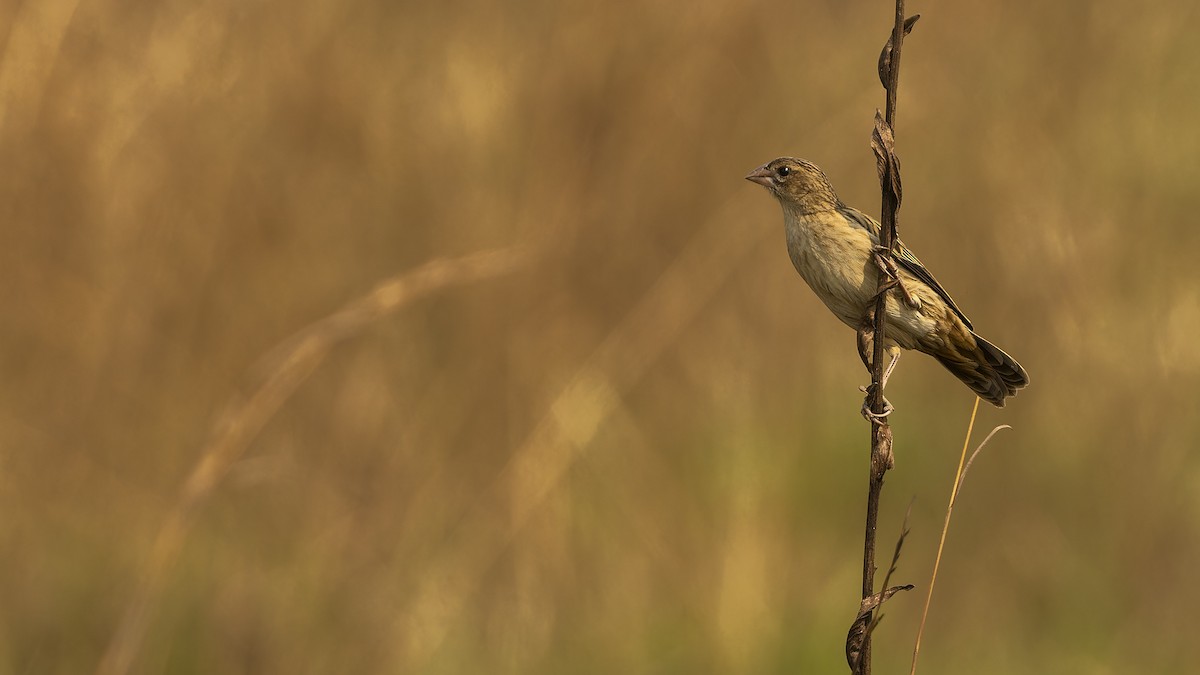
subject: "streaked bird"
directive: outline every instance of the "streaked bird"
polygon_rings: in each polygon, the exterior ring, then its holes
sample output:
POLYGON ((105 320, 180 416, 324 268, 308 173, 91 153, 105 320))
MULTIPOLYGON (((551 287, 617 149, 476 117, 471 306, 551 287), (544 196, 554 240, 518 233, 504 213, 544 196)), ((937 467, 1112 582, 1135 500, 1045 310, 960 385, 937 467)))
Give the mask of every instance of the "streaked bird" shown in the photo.
POLYGON ((886 293, 885 348, 889 363, 893 363, 901 348, 930 354, 982 399, 1002 408, 1006 399, 1028 384, 1027 372, 1012 357, 974 332, 971 323, 944 288, 902 242, 896 241, 894 267, 881 255, 879 222, 841 202, 825 174, 809 161, 783 156, 753 170, 745 178, 766 187, 782 205, 788 250, 795 269, 836 317, 859 332, 859 354, 870 369, 873 317, 880 273, 895 277, 896 285, 886 293))

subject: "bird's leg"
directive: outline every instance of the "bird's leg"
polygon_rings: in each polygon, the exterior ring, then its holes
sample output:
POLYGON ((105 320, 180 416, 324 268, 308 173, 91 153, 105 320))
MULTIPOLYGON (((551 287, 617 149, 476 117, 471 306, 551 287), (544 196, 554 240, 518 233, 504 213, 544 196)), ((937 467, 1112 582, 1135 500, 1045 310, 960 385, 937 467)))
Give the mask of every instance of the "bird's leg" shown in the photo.
POLYGON ((871 363, 873 351, 874 323, 873 319, 874 309, 871 309, 867 317, 859 328, 856 335, 858 353, 868 373, 872 372, 872 368, 871 363))
MULTIPOLYGON (((874 383, 859 389, 866 394, 860 411, 864 418, 875 424, 883 424, 883 420, 895 411, 894 407, 886 397, 882 397, 883 405, 883 411, 879 413, 873 411, 870 404, 874 387, 874 383)), ((897 363, 901 351, 897 348, 894 352, 890 361, 884 372, 879 386, 884 389, 892 371, 897 363)))
POLYGON ((898 361, 901 351, 898 347, 893 347, 892 349, 886 350, 892 353, 891 359, 882 376, 881 386, 885 387, 898 361))
MULTIPOLYGON (((870 311, 867 319, 860 327, 857 333, 857 344, 860 357, 869 372, 873 372, 872 363, 874 332, 873 311, 870 311)), ((870 405, 872 398, 874 383, 870 385, 858 387, 866 395, 862 405, 861 412, 864 417, 876 424, 883 424, 882 420, 892 413, 896 408, 883 396, 883 413, 877 413, 872 410, 870 405)), ((885 346, 885 354, 890 354, 891 358, 883 373, 880 387, 884 388, 899 358, 900 348, 894 344, 885 346)))
POLYGON ((889 279, 883 286, 880 292, 876 296, 895 287, 899 287, 906 304, 915 309, 921 308, 921 301, 913 295, 904 284, 897 267, 889 251, 881 245, 876 245, 873 250, 873 258, 882 273, 886 275, 889 279))

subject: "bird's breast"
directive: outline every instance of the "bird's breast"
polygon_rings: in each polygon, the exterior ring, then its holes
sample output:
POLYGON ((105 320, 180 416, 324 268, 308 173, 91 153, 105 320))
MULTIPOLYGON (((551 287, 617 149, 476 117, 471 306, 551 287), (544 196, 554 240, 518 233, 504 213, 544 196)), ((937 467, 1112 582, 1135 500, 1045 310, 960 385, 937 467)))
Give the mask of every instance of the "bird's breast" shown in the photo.
POLYGON ((785 224, 789 254, 796 270, 822 301, 838 318, 849 326, 857 328, 866 316, 868 307, 877 289, 878 271, 871 259, 871 254, 874 243, 869 232, 851 223, 835 212, 812 214, 793 214, 785 211, 785 224))

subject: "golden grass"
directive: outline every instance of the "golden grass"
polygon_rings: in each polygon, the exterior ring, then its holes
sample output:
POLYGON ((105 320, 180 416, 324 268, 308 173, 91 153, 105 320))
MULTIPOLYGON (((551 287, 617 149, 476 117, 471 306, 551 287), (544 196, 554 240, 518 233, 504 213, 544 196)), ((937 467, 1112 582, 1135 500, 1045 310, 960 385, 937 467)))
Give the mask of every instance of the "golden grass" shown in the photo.
MULTIPOLYGON (((850 333, 828 317, 788 266, 776 208, 740 176, 781 153, 807 157, 826 169, 848 203, 874 214, 879 198, 867 142, 879 94, 875 61, 887 12, 869 3, 700 3, 691 11, 643 2, 291 3, 214 1, 201 4, 23 3, 0 7, 0 159, 0 299, 0 672, 93 672, 127 609, 150 585, 156 609, 132 660, 133 672, 352 672, 835 672, 855 599, 861 517, 862 373, 850 333), (516 244, 538 251, 522 271, 427 298, 323 354, 301 358, 274 392, 242 401, 261 411, 189 489, 189 475, 222 437, 209 432, 261 354, 402 270, 516 244), (205 508, 171 515, 198 493, 205 508)), ((1194 266, 1195 92, 1194 7, 1174 1, 1130 12, 1115 2, 917 7, 922 23, 905 44, 898 135, 906 185, 899 232, 986 335, 1022 361, 1036 382, 1002 411, 980 410, 979 424, 1017 428, 959 502, 920 659, 927 672, 1181 672, 1195 662, 1188 589, 1200 545, 1178 535, 1200 527, 1192 390, 1200 377, 1194 266)), ((948 476, 961 384, 914 356, 890 380, 897 468, 889 473, 881 531, 917 496, 896 583, 933 564, 942 510, 924 506, 948 476)), ((877 671, 908 661, 921 604, 898 595, 874 644, 877 671)))

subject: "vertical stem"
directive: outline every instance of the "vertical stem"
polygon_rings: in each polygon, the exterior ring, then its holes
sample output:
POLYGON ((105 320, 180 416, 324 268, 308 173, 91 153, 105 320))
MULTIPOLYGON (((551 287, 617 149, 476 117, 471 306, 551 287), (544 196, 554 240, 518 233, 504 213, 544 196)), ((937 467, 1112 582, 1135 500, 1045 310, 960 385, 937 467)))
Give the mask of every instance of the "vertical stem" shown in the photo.
POLYGON ((890 58, 890 66, 887 83, 887 95, 885 113, 885 119, 889 127, 894 129, 897 99, 898 80, 901 50, 904 34, 904 0, 897 0, 895 7, 895 19, 891 41, 893 46, 890 58))
POLYGON ((964 465, 980 402, 980 398, 976 397, 969 423, 953 485, 935 558, 933 570, 914 646, 910 670, 910 675, 915 675, 918 656, 928 613, 931 603, 932 595, 938 572, 954 504, 956 500, 964 470, 964 465))
MULTIPOLYGON (((891 434, 886 418, 871 423, 871 445, 869 485, 864 544, 862 596, 865 600, 874 595, 876 534, 880 499, 884 476, 889 467, 891 434)), ((886 274, 879 274, 879 291, 874 311, 872 367, 871 410, 881 416, 885 411, 883 382, 886 317, 886 274)), ((889 128, 894 130, 900 57, 904 33, 904 0, 896 0, 894 25, 891 40, 890 66, 887 71, 885 120, 889 128)), ((896 213, 899 207, 898 196, 890 186, 895 183, 893 173, 898 169, 889 161, 885 173, 881 178, 882 190, 882 205, 880 243, 891 255, 896 237, 896 213)), ((869 629, 863 641, 858 675, 871 675, 871 638, 869 629)))

